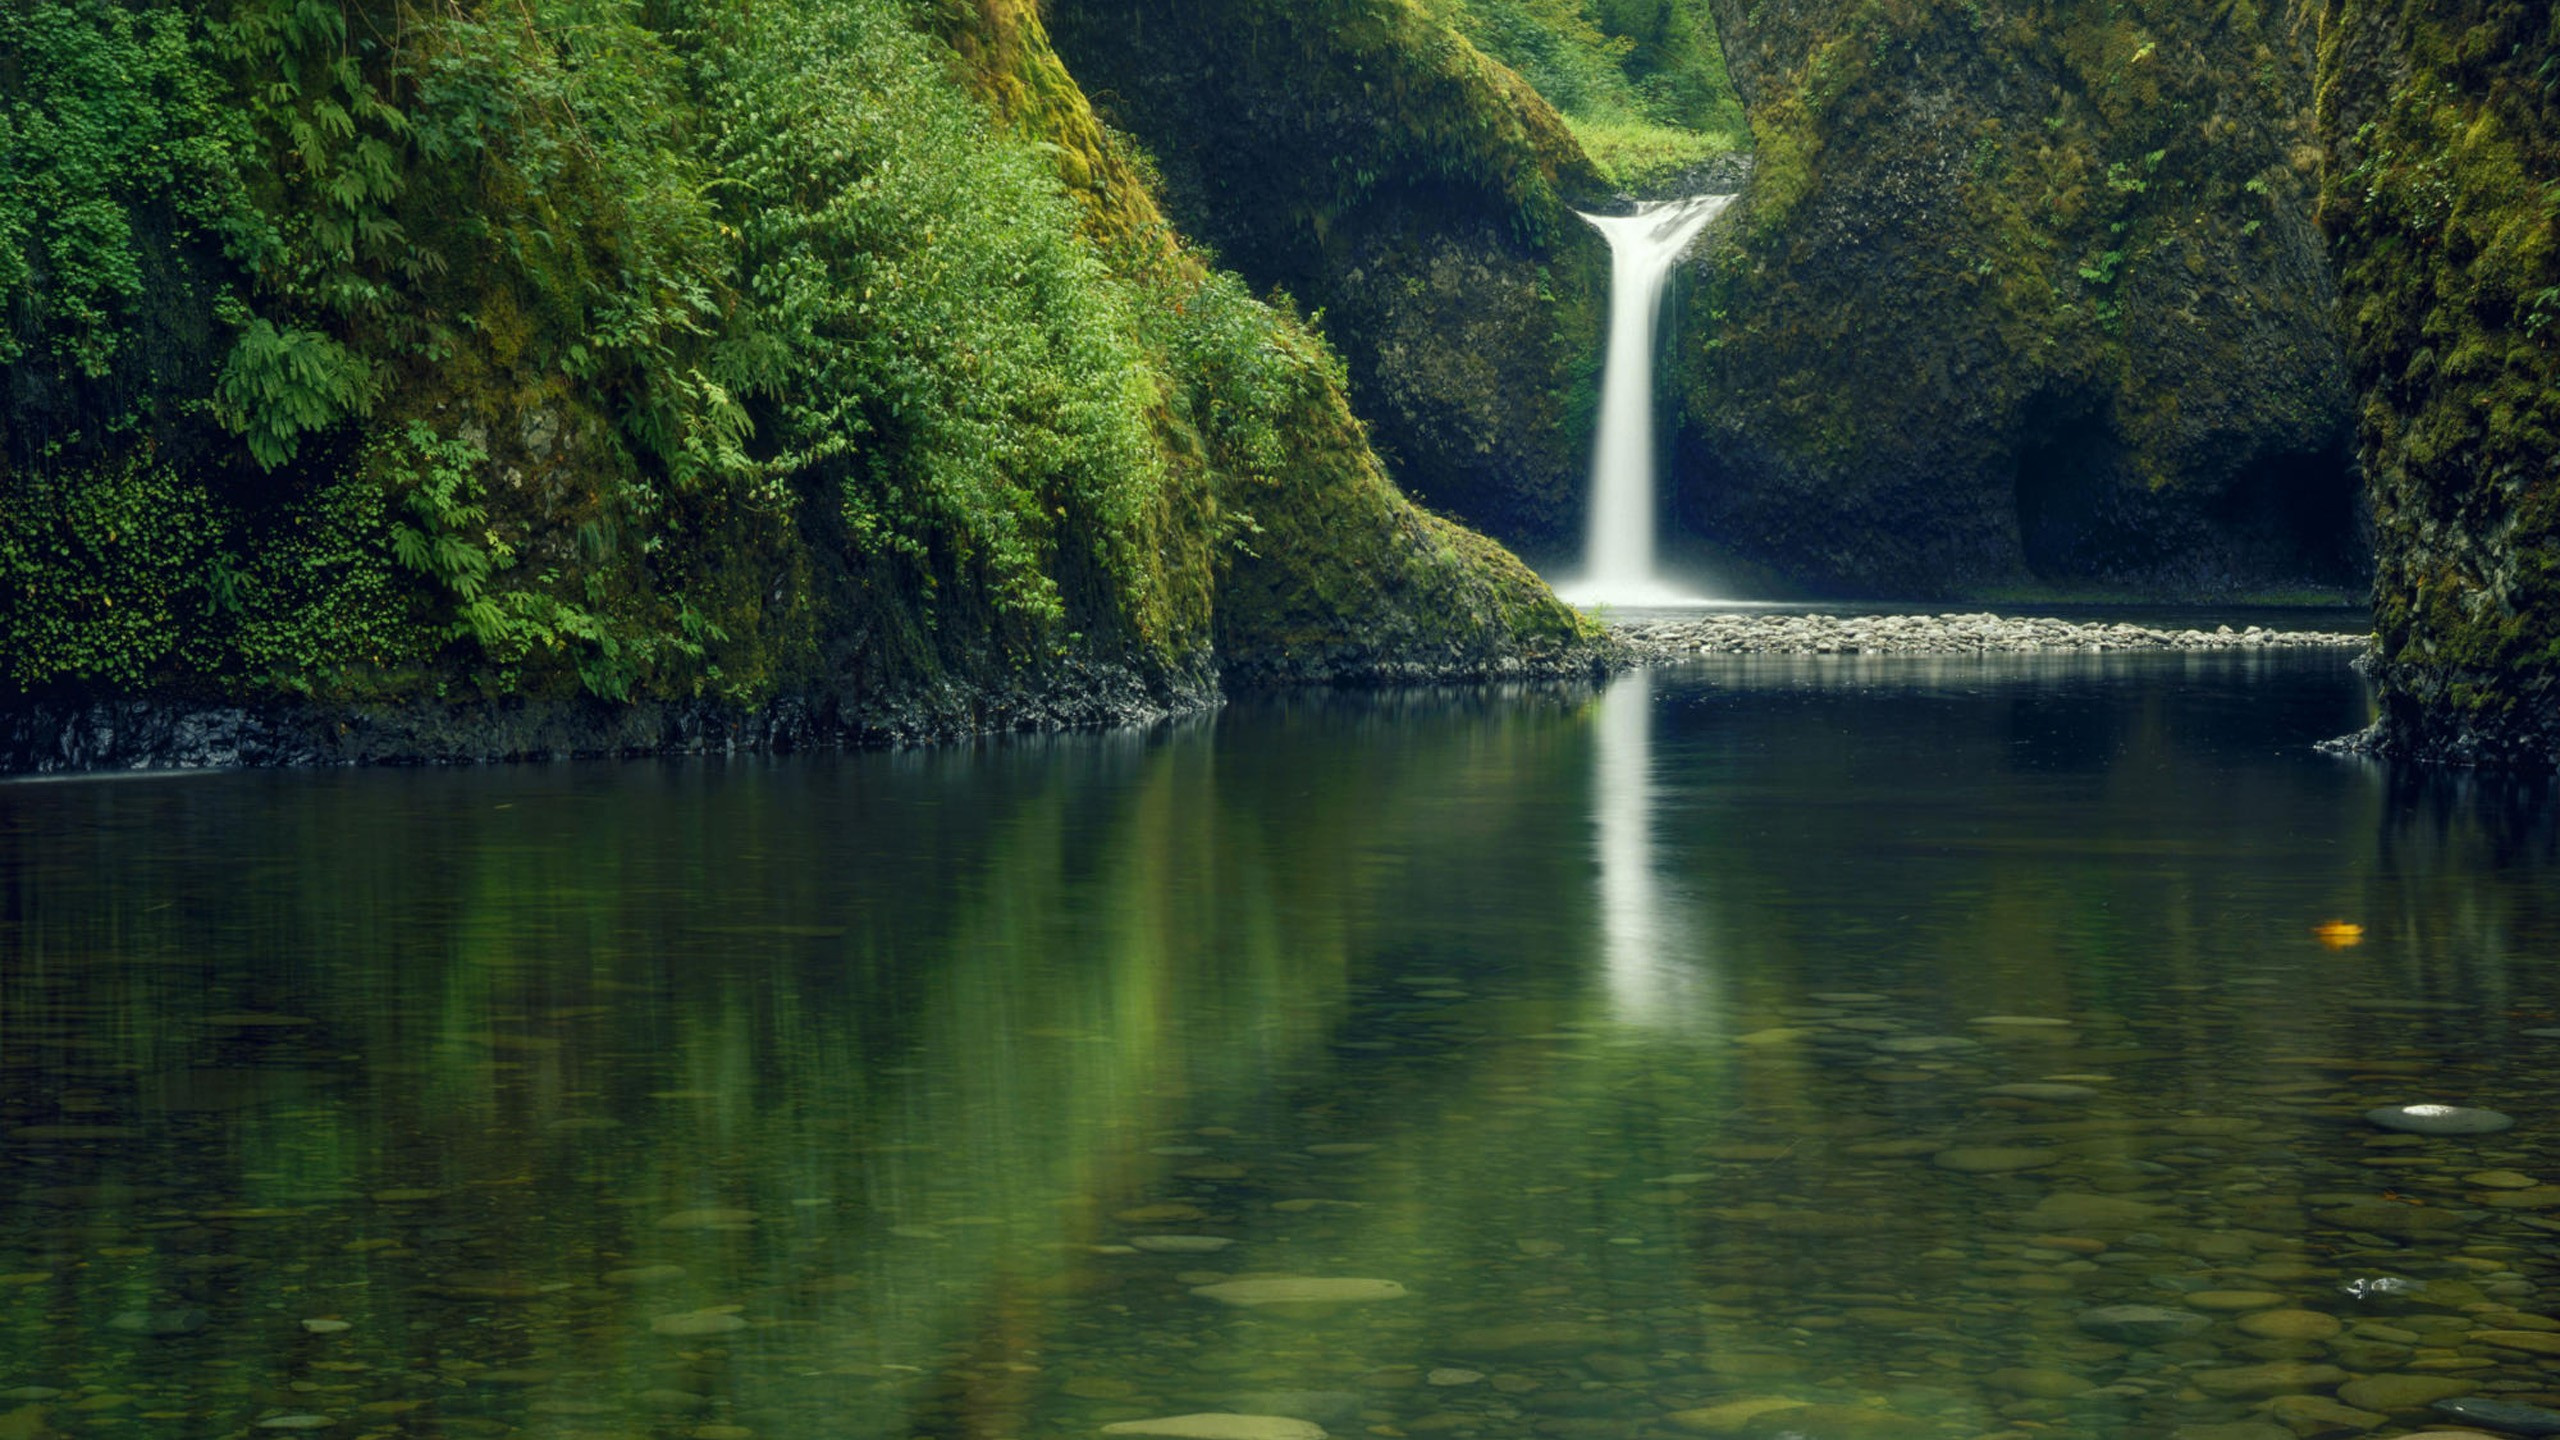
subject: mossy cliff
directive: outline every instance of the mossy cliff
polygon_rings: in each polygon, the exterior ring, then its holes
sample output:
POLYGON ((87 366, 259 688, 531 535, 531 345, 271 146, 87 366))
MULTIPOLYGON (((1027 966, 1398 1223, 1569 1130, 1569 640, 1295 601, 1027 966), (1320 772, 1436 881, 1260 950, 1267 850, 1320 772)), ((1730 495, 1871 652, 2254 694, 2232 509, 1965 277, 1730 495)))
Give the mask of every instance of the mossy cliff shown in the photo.
POLYGON ((445 5, 267 0, 183 7, 128 0, 29 0, 0 16, 0 688, 15 695, 11 760, 133 758, 152 746, 100 733, 189 706, 286 717, 275 755, 471 755, 542 749, 922 734, 1137 714, 1197 704, 1234 675, 1469 673, 1587 658, 1588 636, 1513 560, 1423 518, 1390 487, 1346 406, 1340 368, 1316 338, 1185 248, 1049 50, 1028 1, 781 0, 746 11, 679 0, 445 5), (350 716, 378 740, 332 752, 350 716))
POLYGON ((2320 153, 2311 123, 2314 14, 2279 0, 1713 0, 1729 68, 1749 108, 1758 149, 1754 182, 1690 269, 1679 351, 1682 421, 1676 488, 1687 525, 1720 549, 1795 583, 1849 593, 1925 596, 2028 590, 2191 596, 2359 584, 2344 363, 2331 321, 2332 286, 2311 212, 2320 153))
POLYGON ((1414 0, 1047 0, 1059 49, 1110 120, 1153 153, 1174 218, 1259 289, 1282 288, 1315 311, 1348 363, 1353 398, 1402 484, 1427 503, 1538 553, 1568 546, 1579 533, 1607 280, 1606 249, 1570 207, 1604 203, 1615 189, 1559 114, 1511 70, 1484 57, 1440 8, 1414 0))
POLYGON ((2378 724, 2365 743, 2387 754, 2470 763, 2560 764, 2560 349, 2560 11, 2526 0, 2331 0, 2322 19, 2320 121, 2333 152, 2320 216, 2336 242, 2349 352, 2362 397, 2357 433, 2375 516, 2378 724))

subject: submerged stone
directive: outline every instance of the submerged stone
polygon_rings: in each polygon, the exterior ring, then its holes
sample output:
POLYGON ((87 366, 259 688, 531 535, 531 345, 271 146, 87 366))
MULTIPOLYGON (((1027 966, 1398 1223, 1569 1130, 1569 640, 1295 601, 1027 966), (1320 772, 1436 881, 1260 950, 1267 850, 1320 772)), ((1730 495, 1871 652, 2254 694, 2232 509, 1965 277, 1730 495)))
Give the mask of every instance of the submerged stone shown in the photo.
POLYGON ((1991 1388, 2031 1398, 2060 1399, 2080 1394, 2092 1388, 2089 1380, 2071 1373, 2049 1369, 2013 1367, 1993 1371, 1983 1378, 1991 1388))
POLYGON ((2244 1333, 2258 1338, 2282 1340, 2325 1340, 2340 1334, 2344 1324, 2334 1317, 2315 1311, 2288 1308, 2261 1311, 2245 1316, 2238 1321, 2238 1328, 2244 1333))
POLYGON ((2435 1402, 2431 1407, 2434 1411, 2468 1423, 2480 1425, 2512 1434, 2534 1437, 2560 1436, 2560 1412, 2534 1405, 2482 1396, 2462 1396, 2435 1402))
POLYGON ((2223 1398, 2259 1397, 2328 1388, 2349 1380, 2349 1373, 2333 1365, 2283 1361, 2251 1366, 2191 1372, 2189 1378, 2196 1387, 2208 1394, 2223 1398))
POLYGON ((670 1337, 690 1338, 732 1333, 746 1329, 749 1323, 738 1312, 739 1306, 724 1306, 695 1311, 662 1315, 652 1318, 649 1328, 653 1334, 670 1337))
POLYGON ((2026 1215, 2029 1222, 2038 1229, 2065 1232, 2093 1229, 2120 1229, 2143 1224, 2168 1212, 2164 1206, 2122 1197, 2059 1190, 2045 1197, 2026 1215))
POLYGON ((1810 1408, 1810 1402, 1786 1397, 1755 1397, 1721 1403, 1717 1405, 1671 1413, 1666 1418, 1673 1426, 1697 1433, 1720 1435, 1740 1434, 1751 1420, 1763 1415, 1810 1408))
POLYGON ((1102 1434, 1165 1437, 1169 1440, 1326 1440, 1327 1432, 1315 1423, 1291 1417, 1214 1412, 1118 1422, 1102 1427, 1102 1434))
POLYGON ((2145 1305, 2118 1305, 2097 1308, 2080 1314, 2075 1321, 2081 1329, 2106 1338, 2139 1345, 2156 1344, 2180 1338, 2208 1328, 2212 1322, 2204 1316, 2192 1311, 2145 1305))
POLYGON ((2515 1123, 2512 1117, 2496 1111, 2430 1103, 2375 1108, 2365 1112, 2365 1120, 2381 1128, 2420 1135, 2449 1136, 2495 1133, 2510 1129, 2515 1123))
POLYGON ((2262 1408, 2302 1440, 2322 1440, 2327 1437, 2361 1433, 2385 1423, 2388 1417, 2382 1413, 2354 1408, 2327 1397, 2304 1394, 2276 1396, 2263 1404, 2262 1408))
POLYGON ((2336 1393, 2339 1400, 2358 1408, 2390 1413, 2423 1410, 2438 1401, 2462 1395, 2474 1388, 2477 1381, 2432 1375, 2380 1374, 2351 1381, 2339 1387, 2336 1393))
POLYGON ((1278 1304, 1333 1304, 1375 1302, 1401 1298, 1409 1292, 1400 1283, 1383 1279, 1337 1277, 1278 1277, 1224 1282, 1193 1287, 1191 1294, 1230 1305, 1244 1307, 1278 1304))
POLYGON ((1982 1092, 1989 1096, 2045 1101, 2064 1101, 2090 1099, 2099 1096, 2102 1092, 2092 1087, 2080 1085, 2048 1082, 2021 1082, 1988 1087, 1982 1092))

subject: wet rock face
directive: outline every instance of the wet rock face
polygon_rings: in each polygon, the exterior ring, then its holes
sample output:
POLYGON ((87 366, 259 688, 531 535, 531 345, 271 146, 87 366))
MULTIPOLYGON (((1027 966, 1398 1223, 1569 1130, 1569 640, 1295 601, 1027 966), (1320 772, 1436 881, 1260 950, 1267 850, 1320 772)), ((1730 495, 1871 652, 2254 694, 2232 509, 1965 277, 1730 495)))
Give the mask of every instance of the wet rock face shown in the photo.
POLYGON ((2362 745, 2394 757, 2548 768, 2560 760, 2560 467, 2560 353, 2560 250, 2544 193, 2560 175, 2560 100, 2548 83, 2560 54, 2560 12, 2522 0, 2332 0, 2323 17, 2321 131, 2332 152, 2320 219, 2335 241, 2353 377, 2363 396, 2357 443, 2375 514, 2378 724, 2362 745))
POLYGON ((1578 540, 1608 281, 1606 245, 1570 212, 1614 199, 1557 114, 1509 72, 1491 64, 1417 9, 1225 0, 1165 7, 1122 0, 1058 0, 1045 11, 1059 51, 1110 123, 1134 135, 1161 166, 1166 206, 1178 225, 1261 290, 1282 288, 1313 311, 1347 363, 1354 402, 1401 486, 1428 504, 1537 557, 1578 540))
POLYGON ((1751 111, 1761 155, 1747 196, 1691 268, 1679 349, 1683 425, 1676 479, 1681 516, 1709 544, 1798 582, 1857 594, 1936 595, 2002 585, 2118 586, 2183 597, 2277 588, 2357 589, 2361 566, 2343 358, 2331 324, 2332 285, 2313 223, 2312 27, 2284 1, 2235 11, 2187 0, 2061 10, 2023 0, 1940 7, 1863 6, 1840 0, 1717 0, 1730 66, 1751 111))

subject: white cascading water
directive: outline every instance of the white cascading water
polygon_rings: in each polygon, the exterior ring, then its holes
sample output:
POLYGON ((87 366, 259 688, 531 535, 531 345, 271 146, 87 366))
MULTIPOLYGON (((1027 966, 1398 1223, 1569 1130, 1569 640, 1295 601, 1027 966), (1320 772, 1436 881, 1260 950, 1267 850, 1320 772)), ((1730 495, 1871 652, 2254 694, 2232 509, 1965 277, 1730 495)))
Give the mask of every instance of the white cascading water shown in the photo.
POLYGON ((1697 603, 1655 572, 1655 495, 1654 354, 1662 301, 1674 266, 1703 228, 1734 201, 1731 195, 1713 195, 1642 206, 1630 217, 1583 216, 1607 238, 1613 257, 1612 291, 1584 568, 1579 576, 1555 587, 1563 598, 1578 605, 1655 606, 1697 603))

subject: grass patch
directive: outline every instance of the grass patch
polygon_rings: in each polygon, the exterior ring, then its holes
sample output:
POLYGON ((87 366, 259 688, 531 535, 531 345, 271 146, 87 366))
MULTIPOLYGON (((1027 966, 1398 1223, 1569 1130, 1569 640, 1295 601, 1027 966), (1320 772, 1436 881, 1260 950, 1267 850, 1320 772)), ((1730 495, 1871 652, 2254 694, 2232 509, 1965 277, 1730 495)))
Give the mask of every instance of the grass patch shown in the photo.
POLYGON ((1621 187, 1637 190, 1664 181, 1714 156, 1746 148, 1748 138, 1742 134, 1699 132, 1638 119, 1566 116, 1568 126, 1596 164, 1621 187))

